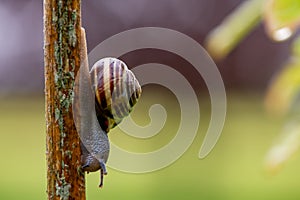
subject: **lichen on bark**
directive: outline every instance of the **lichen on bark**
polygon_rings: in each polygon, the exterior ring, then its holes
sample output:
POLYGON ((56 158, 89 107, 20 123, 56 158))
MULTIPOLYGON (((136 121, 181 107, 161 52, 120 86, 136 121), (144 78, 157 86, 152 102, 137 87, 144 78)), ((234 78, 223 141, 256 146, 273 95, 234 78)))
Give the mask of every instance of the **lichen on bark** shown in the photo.
POLYGON ((60 199, 64 200, 69 199, 85 199, 84 175, 77 172, 80 165, 80 140, 75 127, 73 117, 72 105, 74 94, 73 88, 75 84, 75 78, 80 66, 80 33, 81 22, 80 19, 80 0, 44 0, 44 46, 45 68, 45 89, 46 109, 47 148, 46 150, 48 170, 47 173, 47 187, 48 199, 60 199))

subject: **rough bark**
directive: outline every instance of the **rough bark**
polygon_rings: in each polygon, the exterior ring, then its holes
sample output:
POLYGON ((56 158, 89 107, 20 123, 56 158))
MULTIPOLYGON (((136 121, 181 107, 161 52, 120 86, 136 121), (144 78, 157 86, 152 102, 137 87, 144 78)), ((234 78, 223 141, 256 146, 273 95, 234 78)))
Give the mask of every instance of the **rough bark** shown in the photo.
POLYGON ((46 115, 46 127, 47 135, 46 139, 47 145, 46 151, 47 163, 47 189, 48 199, 55 200, 61 199, 66 200, 68 199, 85 200, 85 186, 84 175, 80 170, 81 163, 80 160, 81 153, 80 148, 80 140, 75 128, 72 111, 73 89, 75 82, 75 78, 80 66, 81 10, 80 8, 81 0, 44 0, 44 52, 45 74, 45 97, 46 103, 45 107, 46 115))

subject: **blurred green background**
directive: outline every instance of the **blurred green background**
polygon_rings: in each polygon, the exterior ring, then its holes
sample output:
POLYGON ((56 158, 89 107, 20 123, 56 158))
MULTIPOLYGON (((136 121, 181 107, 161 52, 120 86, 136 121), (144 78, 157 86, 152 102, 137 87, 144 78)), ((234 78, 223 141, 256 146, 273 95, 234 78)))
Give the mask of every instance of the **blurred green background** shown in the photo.
MULTIPOLYGON (((134 28, 151 26, 169 28, 179 31, 191 37, 204 46, 215 60, 224 81, 227 93, 227 116, 222 134, 217 144, 209 156, 202 160, 197 157, 210 120, 210 101, 204 81, 187 62, 173 54, 157 50, 147 50, 132 52, 122 57, 130 68, 146 63, 155 62, 172 66, 187 78, 197 93, 200 105, 201 117, 198 133, 190 148, 173 164, 158 171, 144 174, 132 174, 120 172, 110 168, 106 177, 103 189, 98 189, 99 173, 92 173, 86 176, 87 199, 201 199, 222 200, 227 199, 296 200, 300 199, 300 189, 299 156, 293 156, 300 146, 299 126, 295 128, 297 137, 290 137, 290 133, 282 128, 291 120, 299 124, 299 110, 300 70, 300 41, 298 33, 300 4, 300 0, 209 0, 205 1, 193 0, 187 2, 179 0, 152 1, 148 0, 129 0, 125 2, 120 0, 82 0, 82 23, 87 32, 89 50, 112 35, 134 28), (278 152, 267 157, 274 147, 280 147, 278 152), (283 140, 277 137, 283 132, 283 140)), ((42 2, 34 0, 0 1, 0 155, 1 160, 0 173, 0 199, 47 199, 46 193, 45 116, 43 90, 44 86, 43 59, 42 2)), ((180 118, 180 112, 178 102, 172 94, 166 90, 155 86, 143 88, 143 95, 132 114, 133 119, 140 125, 149 124, 148 109, 153 104, 160 103, 167 109, 168 117, 165 127, 159 134, 147 140, 132 138, 116 128, 109 134, 111 141, 130 151, 147 152, 163 146, 175 136, 180 118)))
MULTIPOLYGON (((262 107, 262 96, 251 94, 228 94, 228 111, 224 130, 219 141, 209 156, 203 160, 198 160, 198 153, 210 118, 209 100, 206 96, 200 99, 201 117, 199 132, 192 145, 182 157, 173 164, 165 168, 155 172, 144 174, 131 174, 119 172, 109 168, 109 174, 105 178, 105 184, 103 189, 98 189, 99 179, 99 173, 92 173, 87 176, 87 199, 212 199, 274 199, 300 199, 299 184, 300 175, 299 171, 300 159, 291 159, 282 171, 274 177, 264 171, 263 162, 267 151, 273 143, 275 137, 283 122, 275 119, 265 114, 262 107)), ((1 112, 0 118, 1 136, 0 149, 2 163, 0 169, 0 199, 46 199, 45 129, 44 114, 44 101, 42 97, 32 98, 3 99, 0 104, 1 112)), ((152 93, 146 91, 132 117, 140 116, 138 123, 148 120, 146 110, 140 109, 147 101, 154 102, 151 98, 152 93)), ((173 114, 178 111, 168 111, 168 124, 178 120, 173 114)), ((159 134, 167 134, 176 131, 171 125, 159 134)), ((117 129, 109 134, 114 139, 113 134, 121 134, 117 129)), ((171 97, 166 97, 161 100, 172 102, 171 97)), ((143 152, 143 145, 135 149, 143 152)), ((133 144, 129 142, 127 143, 129 147, 133 144)), ((155 145, 149 141, 148 145, 155 145)))

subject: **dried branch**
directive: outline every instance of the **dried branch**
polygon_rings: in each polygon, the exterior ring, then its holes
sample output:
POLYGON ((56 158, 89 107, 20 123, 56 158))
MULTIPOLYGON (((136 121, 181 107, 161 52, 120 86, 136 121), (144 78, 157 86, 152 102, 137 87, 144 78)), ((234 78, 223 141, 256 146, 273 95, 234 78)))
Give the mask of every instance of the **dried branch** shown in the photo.
POLYGON ((74 90, 75 78, 80 66, 81 10, 80 8, 81 0, 44 0, 44 51, 45 73, 46 124, 47 138, 47 164, 48 168, 47 175, 47 187, 48 199, 55 200, 61 199, 66 200, 68 199, 85 200, 85 185, 84 174, 80 172, 81 163, 80 160, 81 153, 80 146, 80 139, 75 127, 73 117, 72 105, 74 90))

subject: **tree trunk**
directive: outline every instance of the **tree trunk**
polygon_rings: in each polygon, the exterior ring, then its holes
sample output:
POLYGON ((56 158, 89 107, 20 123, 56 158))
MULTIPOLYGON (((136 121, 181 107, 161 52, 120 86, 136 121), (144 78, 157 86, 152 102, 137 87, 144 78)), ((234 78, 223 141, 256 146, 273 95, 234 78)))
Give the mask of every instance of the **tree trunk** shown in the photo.
POLYGON ((84 175, 80 170, 81 164, 80 157, 81 155, 79 134, 77 134, 73 118, 72 103, 74 93, 73 89, 75 82, 75 78, 80 66, 81 10, 80 8, 81 0, 44 0, 44 52, 45 74, 46 124, 47 138, 46 136, 47 148, 46 152, 48 169, 47 174, 47 187, 48 199, 55 200, 61 199, 66 200, 70 199, 85 200, 85 184, 84 175))

